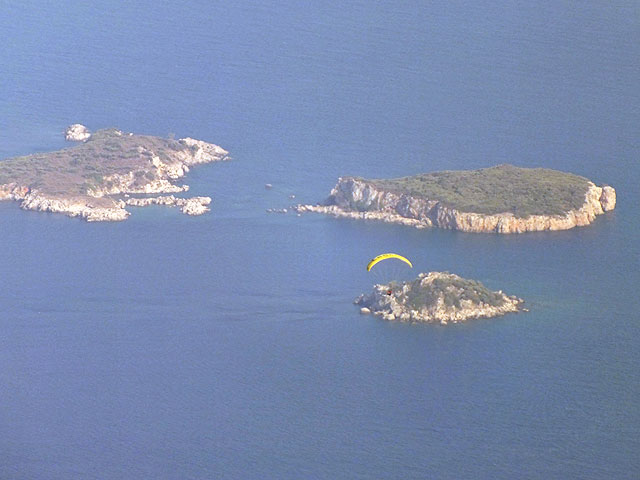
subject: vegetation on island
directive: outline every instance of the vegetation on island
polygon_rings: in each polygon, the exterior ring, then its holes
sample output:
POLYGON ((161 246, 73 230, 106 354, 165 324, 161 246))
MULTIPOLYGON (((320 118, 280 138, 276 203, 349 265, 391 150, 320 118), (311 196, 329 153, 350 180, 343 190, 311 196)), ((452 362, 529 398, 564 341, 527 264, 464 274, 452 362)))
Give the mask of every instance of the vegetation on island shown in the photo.
POLYGON ((440 276, 427 283, 423 282, 421 277, 408 283, 406 297, 403 302, 412 309, 417 310, 434 305, 442 298, 445 306, 460 308, 462 300, 470 300, 476 305, 481 303, 496 307, 502 306, 506 300, 501 292, 493 292, 478 281, 464 278, 445 272, 440 276))
POLYGON ((105 177, 115 174, 123 175, 133 172, 137 183, 141 186, 156 178, 151 162, 152 156, 158 156, 162 163, 171 164, 175 162, 173 156, 176 152, 188 150, 192 148, 176 140, 144 135, 131 135, 115 129, 104 129, 97 131, 85 142, 72 147, 52 152, 32 154, 0 161, 0 185, 14 183, 54 195, 85 195, 89 189, 103 186, 110 187, 105 177))
MULTIPOLYGON (((379 189, 426 199, 439 201, 446 206, 460 211, 484 214, 495 214, 509 212, 518 217, 525 217, 531 215, 560 215, 570 210, 582 207, 589 184, 589 180, 577 175, 544 168, 523 168, 507 164, 478 170, 443 171, 393 179, 360 179, 375 186, 379 189)), ((362 210, 364 205, 353 205, 354 210, 362 210)))
POLYGON ((479 318, 488 318, 522 310, 526 311, 523 300, 514 296, 509 296, 501 291, 491 291, 478 281, 464 278, 448 272, 419 273, 417 280, 375 285, 371 294, 361 294, 354 302, 361 307, 361 313, 379 315, 388 320, 428 322, 453 323, 479 318))

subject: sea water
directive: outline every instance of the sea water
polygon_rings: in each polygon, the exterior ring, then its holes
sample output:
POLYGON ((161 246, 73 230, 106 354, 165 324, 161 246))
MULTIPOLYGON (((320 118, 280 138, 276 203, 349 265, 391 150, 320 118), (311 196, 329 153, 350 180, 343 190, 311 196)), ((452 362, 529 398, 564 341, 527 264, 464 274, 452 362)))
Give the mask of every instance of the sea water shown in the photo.
POLYGON ((90 224, 58 215, 22 211, 13 203, 0 203, 0 479, 133 478, 475 478, 639 478, 640 427, 639 235, 640 9, 638 2, 359 2, 88 2, 68 4, 34 1, 0 4, 0 158, 65 147, 61 131, 72 122, 163 136, 193 136, 228 148, 232 162, 195 167, 186 179, 192 193, 212 196, 212 212, 196 218, 158 207, 135 209, 127 222, 90 224), (502 163, 566 170, 617 188, 619 206, 589 227, 569 231, 506 236, 461 233, 321 217, 267 214, 264 210, 323 200, 339 176, 394 177, 436 170, 480 168, 502 163), (363 268, 371 257, 390 250, 412 259, 415 273, 448 270, 525 299, 531 312, 449 326, 399 324, 359 315, 352 299, 371 289, 372 279, 363 268))

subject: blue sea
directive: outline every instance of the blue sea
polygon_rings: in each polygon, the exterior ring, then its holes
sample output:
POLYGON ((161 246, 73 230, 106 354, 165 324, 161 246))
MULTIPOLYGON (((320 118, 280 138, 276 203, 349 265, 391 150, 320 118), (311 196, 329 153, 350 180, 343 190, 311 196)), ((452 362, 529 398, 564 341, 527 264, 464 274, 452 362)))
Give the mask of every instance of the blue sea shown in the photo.
POLYGON ((0 479, 640 479, 640 241, 640 4, 636 1, 420 1, 278 2, 165 1, 57 2, 0 2, 0 158, 64 148, 64 127, 77 121, 93 129, 115 126, 136 133, 204 139, 230 150, 232 162, 195 167, 186 179, 192 193, 212 196, 212 212, 193 218, 162 207, 135 209, 127 222, 91 224, 65 216, 21 211, 15 203, 0 203, 0 479), (437 170, 479 168, 503 163, 569 171, 617 188, 619 206, 589 227, 567 231, 507 236, 427 230, 325 217, 266 214, 265 209, 324 200, 339 176, 396 177, 437 170), (373 286, 364 266, 371 257, 390 250, 411 258, 415 273, 447 270, 524 298, 531 312, 449 326, 392 323, 359 314, 352 300, 373 286))

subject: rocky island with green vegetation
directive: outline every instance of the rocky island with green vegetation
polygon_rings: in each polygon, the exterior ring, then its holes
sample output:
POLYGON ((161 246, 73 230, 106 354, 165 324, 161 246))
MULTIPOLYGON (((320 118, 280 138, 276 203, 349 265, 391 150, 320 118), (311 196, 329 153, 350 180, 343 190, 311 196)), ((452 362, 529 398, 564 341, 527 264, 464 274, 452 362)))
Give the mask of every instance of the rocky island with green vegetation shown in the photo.
POLYGON ((174 183, 186 174, 193 165, 229 160, 228 152, 217 145, 190 138, 176 140, 124 132, 114 128, 99 130, 92 134, 83 125, 75 124, 66 129, 66 140, 80 142, 78 145, 53 152, 34 154, 0 161, 0 200, 17 200, 23 209, 60 213, 90 221, 124 221, 130 214, 126 206, 144 206, 154 204, 179 207, 184 214, 197 215, 207 212, 211 197, 175 197, 172 193, 187 192, 188 186, 174 183))
POLYGON ((379 284, 375 285, 372 293, 359 296, 354 303, 361 306, 361 313, 380 315, 386 320, 394 320, 410 322, 421 322, 445 324, 462 322, 472 319, 494 317, 523 310, 524 301, 514 296, 509 296, 501 291, 491 291, 480 282, 463 278, 447 272, 420 273, 416 280, 399 283, 379 284))
POLYGON ((597 216, 615 208, 616 192, 610 185, 597 186, 587 178, 546 168, 524 168, 511 165, 501 165, 483 169, 468 171, 442 171, 394 179, 365 179, 357 177, 341 177, 325 202, 317 205, 297 205, 296 212, 318 212, 340 217, 377 220, 408 225, 419 228, 434 227, 473 232, 519 233, 532 231, 563 230, 590 224, 597 216))

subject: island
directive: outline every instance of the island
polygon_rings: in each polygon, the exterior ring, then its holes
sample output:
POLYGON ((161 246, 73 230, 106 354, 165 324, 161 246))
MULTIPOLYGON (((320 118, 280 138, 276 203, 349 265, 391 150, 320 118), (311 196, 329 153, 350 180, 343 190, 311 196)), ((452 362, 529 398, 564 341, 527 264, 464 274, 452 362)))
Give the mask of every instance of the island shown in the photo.
POLYGON ((416 279, 411 281, 375 285, 372 293, 359 296, 354 303, 361 306, 361 313, 379 315, 386 320, 448 324, 462 322, 472 319, 496 317, 512 312, 527 311, 523 307, 523 300, 514 296, 509 296, 501 291, 491 291, 480 282, 463 278, 448 272, 431 272, 429 273, 420 273, 416 279))
POLYGON ((563 230, 590 224, 597 216, 615 208, 616 190, 609 185, 597 186, 585 177, 545 168, 524 168, 506 164, 483 169, 464 171, 443 171, 393 179, 365 179, 357 177, 341 177, 325 202, 315 205, 297 205, 292 208, 299 213, 316 212, 341 217, 382 221, 407 225, 419 228, 435 227, 472 232, 518 233, 549 230, 563 230))
POLYGON ((139 207, 153 204, 178 207, 186 215, 199 215, 209 211, 210 197, 199 196, 188 198, 177 197, 173 195, 157 195, 187 192, 189 185, 178 185, 174 182, 184 176, 193 165, 229 160, 228 151, 216 145, 187 137, 178 140, 124 132, 115 128, 104 129, 91 133, 84 125, 74 124, 68 128, 65 135, 67 140, 79 142, 76 146, 52 152, 35 154, 7 159, 0 162, 0 200, 13 200, 19 202, 22 209, 59 213, 93 222, 100 221, 119 221, 127 219, 130 213, 125 206, 139 207))

